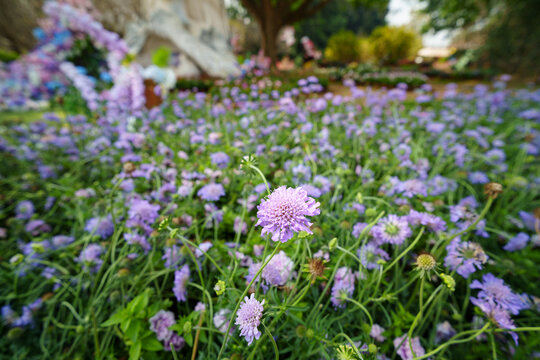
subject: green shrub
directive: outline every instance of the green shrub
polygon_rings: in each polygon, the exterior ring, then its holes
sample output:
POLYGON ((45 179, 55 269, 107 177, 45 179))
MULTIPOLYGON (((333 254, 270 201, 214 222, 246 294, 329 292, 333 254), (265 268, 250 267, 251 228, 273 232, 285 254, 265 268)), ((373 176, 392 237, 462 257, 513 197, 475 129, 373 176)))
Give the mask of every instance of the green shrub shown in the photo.
POLYGON ((168 65, 169 59, 171 55, 171 51, 168 47, 164 46, 162 46, 156 50, 153 54, 152 57, 152 61, 154 65, 164 68, 168 65))
POLYGON ((346 63, 357 61, 359 61, 361 57, 361 51, 358 37, 351 31, 341 31, 331 36, 328 42, 328 44, 325 50, 325 56, 328 61, 336 61, 346 63))
POLYGON ((395 64, 399 61, 409 59, 415 56, 417 52, 421 47, 421 39, 419 35, 412 30, 405 27, 397 27, 386 26, 375 29, 369 38, 374 56, 380 63, 387 64, 395 64))
POLYGON ((9 62, 14 60, 18 58, 19 55, 15 52, 8 50, 0 49, 0 61, 5 62, 9 62))

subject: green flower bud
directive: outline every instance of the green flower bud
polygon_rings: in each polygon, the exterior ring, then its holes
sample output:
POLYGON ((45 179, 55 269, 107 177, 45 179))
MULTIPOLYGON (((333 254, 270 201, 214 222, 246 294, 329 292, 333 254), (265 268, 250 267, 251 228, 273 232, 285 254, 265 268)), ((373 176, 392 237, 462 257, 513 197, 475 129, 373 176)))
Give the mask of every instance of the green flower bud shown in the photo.
POLYGON ((376 354, 378 351, 378 347, 374 344, 373 343, 368 345, 368 351, 373 354, 376 354))
POLYGON ((218 296, 223 294, 225 291, 226 287, 226 283, 222 280, 218 280, 214 287, 214 290, 218 296))
POLYGON ((17 254, 12 257, 11 257, 9 261, 11 265, 15 265, 14 266, 19 264, 23 261, 24 257, 22 254, 17 254))
POLYGON ((190 321, 186 321, 183 326, 183 331, 184 333, 188 333, 191 332, 192 328, 192 325, 190 321))
POLYGON ((332 251, 336 248, 337 244, 337 238, 332 238, 334 239, 331 239, 328 246, 329 246, 329 250, 332 251))
POLYGON ((452 276, 441 273, 440 276, 443 282, 451 292, 455 291, 455 286, 456 284, 454 279, 452 276))
POLYGON ((377 214, 377 210, 374 208, 369 208, 365 210, 365 215, 367 218, 371 218, 376 216, 377 214))
POLYGON ((41 253, 45 252, 45 250, 44 246, 40 243, 33 243, 32 242, 31 247, 36 253, 41 253))
POLYGON ((10 340, 14 340, 20 337, 22 334, 24 330, 23 329, 19 327, 15 327, 15 328, 10 329, 7 334, 7 338, 10 340))

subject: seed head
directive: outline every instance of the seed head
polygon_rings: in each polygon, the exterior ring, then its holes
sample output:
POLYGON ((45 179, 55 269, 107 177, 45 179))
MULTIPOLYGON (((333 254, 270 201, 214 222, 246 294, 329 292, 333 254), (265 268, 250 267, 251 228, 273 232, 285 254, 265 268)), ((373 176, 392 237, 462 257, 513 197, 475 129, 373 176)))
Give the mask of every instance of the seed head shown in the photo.
POLYGON ((489 182, 491 183, 487 183, 484 187, 484 194, 493 199, 496 199, 501 192, 502 194, 503 189, 502 185, 498 183, 494 182, 489 182))

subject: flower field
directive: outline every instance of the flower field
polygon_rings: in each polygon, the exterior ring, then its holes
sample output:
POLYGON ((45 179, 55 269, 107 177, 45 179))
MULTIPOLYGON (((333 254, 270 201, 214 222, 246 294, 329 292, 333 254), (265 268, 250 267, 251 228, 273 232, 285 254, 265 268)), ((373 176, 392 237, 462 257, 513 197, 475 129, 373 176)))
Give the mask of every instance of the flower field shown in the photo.
POLYGON ((540 354, 539 282, 540 168, 538 158, 540 143, 540 91, 532 89, 507 90, 503 80, 466 94, 449 85, 444 93, 434 94, 427 85, 416 91, 415 99, 407 99, 404 89, 362 90, 349 83, 350 95, 319 94, 318 79, 311 77, 290 91, 265 92, 265 83, 224 85, 218 95, 192 92, 172 93, 160 106, 125 116, 107 116, 104 109, 49 113, 34 121, 0 123, 1 253, 2 358, 105 359, 495 359, 530 359, 540 354))

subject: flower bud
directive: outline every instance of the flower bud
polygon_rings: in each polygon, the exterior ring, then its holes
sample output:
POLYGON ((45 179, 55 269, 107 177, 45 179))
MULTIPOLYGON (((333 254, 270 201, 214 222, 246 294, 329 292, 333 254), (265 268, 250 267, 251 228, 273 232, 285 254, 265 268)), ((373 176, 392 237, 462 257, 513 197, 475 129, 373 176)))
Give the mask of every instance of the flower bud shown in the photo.
POLYGON ((24 257, 22 254, 17 254, 13 256, 12 256, 9 261, 11 265, 13 265, 15 266, 19 264, 23 261, 24 257))
POLYGON ((456 284, 454 279, 452 276, 441 273, 440 276, 443 282, 451 292, 455 291, 455 284, 456 284))
POLYGON ((222 280, 220 280, 215 284, 214 289, 214 290, 218 296, 223 294, 224 293, 226 288, 226 283, 222 280))
POLYGON ((329 250, 332 251, 336 248, 337 244, 337 238, 332 238, 334 239, 331 239, 328 246, 329 246, 329 250))
POLYGON ((377 215, 377 210, 374 208, 368 208, 367 210, 366 208, 365 215, 367 218, 371 218, 377 215))

